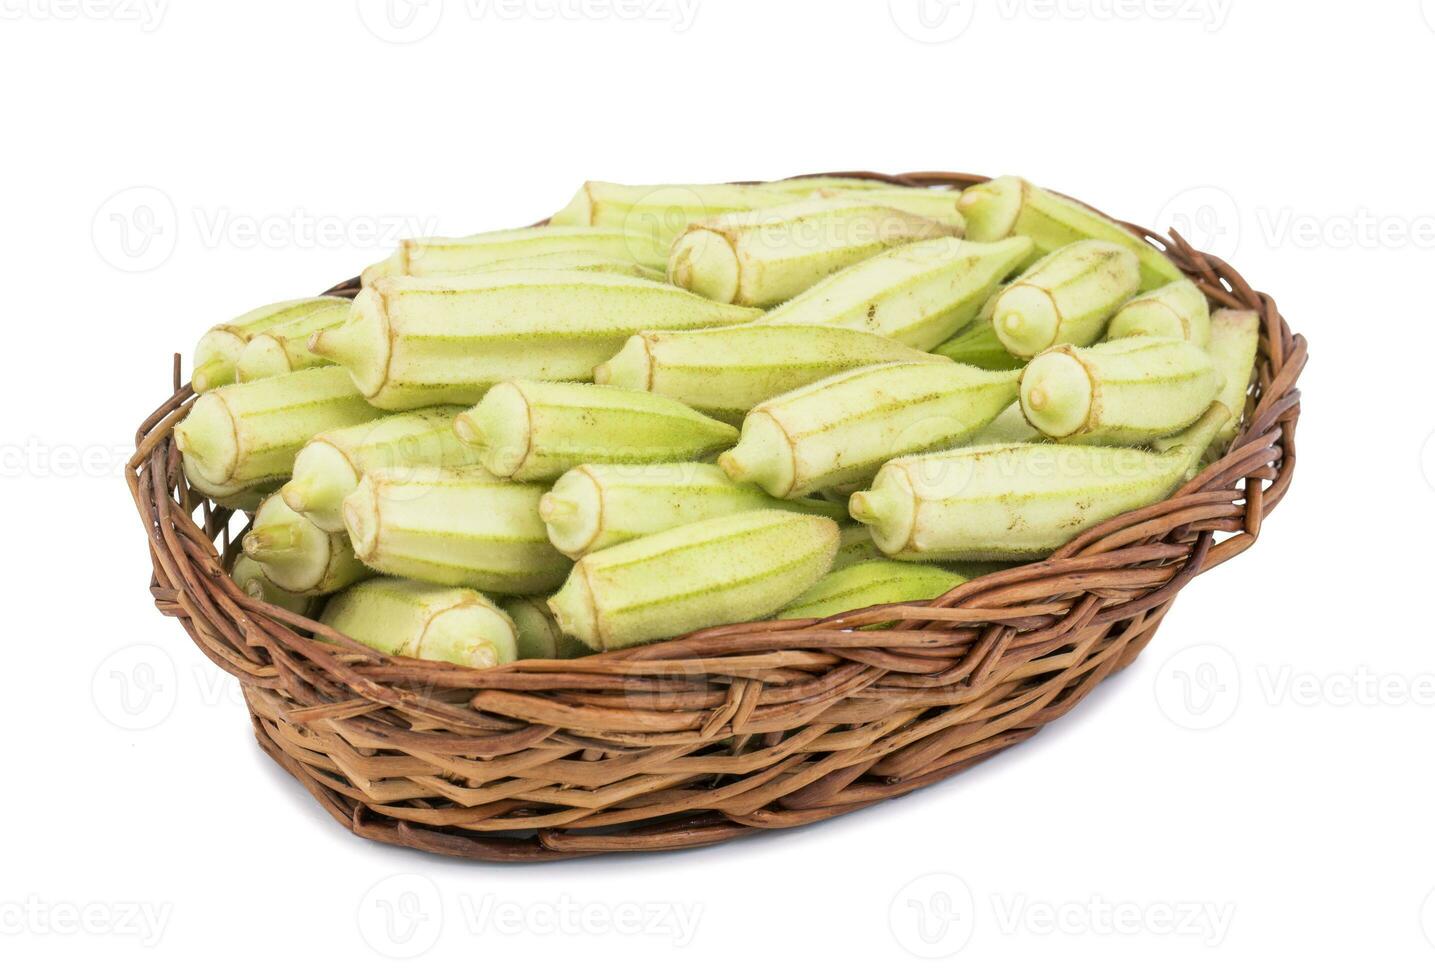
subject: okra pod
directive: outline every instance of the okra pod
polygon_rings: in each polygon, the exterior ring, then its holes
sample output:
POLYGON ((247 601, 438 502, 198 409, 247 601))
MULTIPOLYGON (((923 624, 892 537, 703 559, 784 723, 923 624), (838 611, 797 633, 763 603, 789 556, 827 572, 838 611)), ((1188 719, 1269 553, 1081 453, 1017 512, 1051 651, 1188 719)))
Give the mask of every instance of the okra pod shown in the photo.
POLYGON ((804 199, 754 211, 735 212, 692 223, 673 245, 668 264, 669 281, 715 301, 754 307, 769 307, 795 296, 829 275, 891 247, 908 242, 957 235, 959 229, 915 215, 857 200, 821 197, 804 199))
POLYGON ((623 259, 589 251, 573 251, 514 258, 487 263, 474 271, 493 272, 542 269, 595 272, 623 275, 657 281, 666 281, 665 269, 661 263, 657 267, 641 264, 631 259, 623 259))
MULTIPOLYGON (((872 559, 881 557, 882 553, 877 547, 868 528, 864 525, 844 523, 840 528, 839 544, 831 570, 836 571, 872 559)), ((845 514, 846 503, 844 498, 842 506, 845 514)))
POLYGON ((307 343, 313 333, 340 325, 347 319, 349 303, 345 302, 322 306, 306 316, 291 320, 255 336, 243 347, 234 365, 236 378, 241 383, 327 364, 327 360, 308 351, 307 343))
POLYGON ((841 197, 863 201, 919 215, 953 227, 962 235, 965 231, 965 220, 958 206, 961 192, 949 189, 905 187, 894 185, 880 184, 874 187, 839 187, 818 189, 818 195, 825 197, 841 197))
POLYGON ((669 245, 691 225, 726 213, 780 205, 800 194, 810 194, 814 188, 793 187, 776 189, 758 184, 692 184, 628 185, 590 180, 582 186, 567 205, 550 219, 550 227, 582 226, 620 228, 627 234, 655 240, 666 255, 669 245))
MULTIPOLYGON (((386 259, 365 269, 361 276, 361 284, 368 287, 381 278, 406 277, 450 277, 491 269, 497 263, 548 259, 553 255, 577 253, 600 256, 617 263, 632 263, 662 269, 666 266, 667 242, 659 242, 644 234, 630 234, 621 228, 595 228, 549 225, 491 232, 463 237, 435 237, 406 240, 386 259)), ((524 264, 523 268, 544 267, 524 264)))
POLYGON ((488 598, 473 589, 437 586, 417 581, 383 577, 359 583, 330 599, 320 620, 339 633, 389 655, 456 664, 484 669, 513 661, 518 655, 517 628, 508 614, 488 598))
POLYGON ((1029 362, 1022 374, 1020 403, 1027 421, 1046 436, 1064 441, 1106 445, 1142 445, 1187 428, 1207 410, 1222 388, 1222 380, 1208 353, 1189 341, 1154 337, 1130 337, 1083 348, 1062 345, 1045 351, 1029 362))
POLYGON ((475 407, 456 416, 454 426, 460 440, 480 450, 481 463, 495 475, 522 481, 552 479, 582 463, 652 463, 696 460, 735 443, 738 432, 733 426, 706 416, 673 399, 650 393, 591 384, 526 381, 507 381, 493 387, 475 407))
POLYGON ((1049 443, 964 447, 940 453, 894 459, 883 466, 870 490, 854 494, 850 501, 851 516, 869 526, 878 546, 887 556, 903 560, 990 561, 1035 560, 1046 556, 1087 529, 1113 516, 1158 502, 1180 487, 1229 414, 1218 402, 1163 452, 1134 448, 1049 443))
POLYGON ((855 369, 789 392, 756 406, 746 417, 737 446, 719 456, 719 464, 735 481, 756 483, 773 496, 792 498, 819 490, 867 480, 892 456, 950 447, 960 443, 987 424, 1018 397, 1018 372, 990 372, 950 362, 879 365, 855 369))
POLYGON ((204 393, 197 399, 186 418, 175 427, 174 437, 189 472, 199 478, 209 490, 222 495, 289 476, 297 452, 308 440, 322 431, 372 420, 381 414, 358 393, 344 368, 329 366, 228 386, 204 393))
POLYGON ((956 362, 994 371, 1019 369, 1025 365, 1026 361, 1013 355, 1002 345, 990 318, 981 318, 954 337, 934 349, 933 353, 947 357, 956 362))
POLYGON ((564 634, 559 627, 545 597, 520 596, 504 600, 500 605, 516 625, 517 632, 517 659, 572 659, 592 652, 579 641, 564 634))
POLYGON ((235 559, 230 572, 231 579, 248 595, 302 616, 311 616, 319 601, 317 597, 288 591, 275 584, 265 572, 263 566, 245 554, 240 554, 235 559))
POLYGON ((1210 336, 1210 317, 1208 301, 1200 289, 1191 280, 1183 279, 1135 296, 1119 308, 1108 324, 1106 336, 1110 339, 1139 336, 1168 338, 1188 341, 1202 348, 1207 347, 1210 336))
POLYGON ((456 407, 436 407, 382 417, 367 422, 321 433, 307 442, 294 459, 293 475, 281 490, 288 505, 327 531, 343 530, 342 503, 368 469, 392 469, 416 466, 458 468, 479 463, 479 451, 459 441, 452 423, 461 410, 456 407))
POLYGON ((738 423, 749 409, 767 399, 848 369, 871 364, 936 360, 896 340, 834 326, 752 324, 688 331, 648 331, 630 338, 616 356, 595 368, 594 377, 598 383, 636 390, 645 390, 676 399, 717 419, 738 423))
POLYGON ((261 566, 266 576, 278 587, 292 593, 307 595, 328 595, 373 574, 356 558, 348 536, 342 533, 325 532, 303 516, 289 508, 280 495, 274 493, 260 505, 242 541, 243 553, 261 566))
POLYGON ((358 557, 369 566, 386 574, 506 595, 546 593, 562 582, 572 564, 550 544, 537 508, 544 486, 510 482, 475 466, 458 469, 417 467, 394 470, 368 470, 342 506, 344 521, 358 557))
POLYGON ((212 327, 200 339, 194 353, 191 383, 195 392, 201 393, 236 381, 236 363, 245 346, 256 336, 278 329, 326 308, 346 310, 349 300, 336 297, 311 297, 266 305, 212 327))
POLYGON ((391 411, 437 404, 474 404, 490 386, 505 379, 588 380, 597 365, 616 354, 628 337, 643 330, 676 330, 748 322, 757 311, 712 302, 664 283, 611 274, 566 270, 514 270, 448 278, 384 278, 360 292, 344 326, 315 334, 309 349, 348 368, 357 386, 374 405, 391 411))
POLYGON ((968 440, 967 445, 973 446, 1006 443, 1019 443, 1039 441, 1045 438, 1043 434, 1027 422, 1019 401, 1014 403, 1002 412, 986 426, 981 429, 968 440))
POLYGON ((705 627, 766 617, 793 600, 830 569, 838 542, 838 525, 828 518, 775 510, 758 510, 707 519, 620 544, 582 557, 549 604, 562 630, 595 649, 613 649, 678 635, 705 627))
POLYGON ((996 334, 1009 353, 1028 359, 1048 348, 1064 343, 1086 346, 1099 338, 1112 313, 1137 291, 1139 275, 1135 257, 1128 249, 1097 240, 1085 240, 1066 246, 1044 257, 998 293, 991 311, 996 334))
POLYGON ((1230 417, 1218 435, 1216 445, 1222 449, 1233 439, 1244 415, 1258 349, 1261 323, 1257 312, 1245 310, 1220 310, 1211 317, 1208 351, 1221 378, 1221 389, 1217 399, 1229 410, 1230 417))
POLYGON ((1036 256, 1045 255, 1082 239, 1098 239, 1118 245, 1132 252, 1139 262, 1141 288, 1147 290, 1182 279, 1183 275, 1164 253, 1115 222, 1068 198, 1037 186, 1022 178, 1007 176, 968 188, 960 198, 960 207, 967 221, 967 238, 978 241, 992 241, 1015 235, 1025 235, 1033 240, 1036 256))
POLYGON ((1009 274, 1018 268, 1030 250, 1030 240, 1018 237, 992 243, 977 243, 949 237, 932 239, 894 247, 838 271, 760 318, 759 323, 794 324, 798 323, 829 324, 874 333, 922 350, 930 350, 971 322, 1009 274))
POLYGON ((584 464, 567 471, 542 498, 539 509, 553 545, 572 559, 637 538, 711 517, 759 509, 779 508, 825 514, 834 517, 846 516, 844 507, 821 501, 778 501, 753 486, 732 483, 717 465, 690 462, 647 465, 584 464))
POLYGON ((929 600, 945 593, 967 581, 966 577, 938 566, 876 558, 830 572, 777 614, 778 619, 823 618, 876 605, 929 600))

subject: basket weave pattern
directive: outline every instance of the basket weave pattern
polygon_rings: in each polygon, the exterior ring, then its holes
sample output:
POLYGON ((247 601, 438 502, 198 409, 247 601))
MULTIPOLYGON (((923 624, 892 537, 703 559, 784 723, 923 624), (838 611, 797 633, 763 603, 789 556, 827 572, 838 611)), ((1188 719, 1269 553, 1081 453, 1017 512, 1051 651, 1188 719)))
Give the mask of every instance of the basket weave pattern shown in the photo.
MULTIPOLYGON (((196 398, 175 367, 175 393, 141 425, 126 477, 148 533, 154 572, 150 590, 160 611, 177 618, 206 656, 241 682, 258 740, 332 815, 359 836, 448 855, 502 861, 542 860, 608 852, 679 849, 821 820, 903 794, 951 776, 1035 734, 1144 649, 1182 586, 1254 544, 1265 516, 1284 498, 1293 476, 1304 337, 1292 334, 1271 297, 1255 291, 1223 261, 1195 250, 1174 231, 1168 239, 1127 223, 1135 233, 1158 243, 1219 307, 1255 310, 1263 319, 1258 366, 1242 432, 1226 454, 1165 502, 1116 517, 1081 535, 1048 560, 981 577, 931 602, 879 607, 827 619, 750 623, 705 630, 684 638, 567 661, 522 661, 489 671, 385 656, 240 591, 225 572, 238 547, 229 530, 231 515, 187 486, 171 433, 196 398), (857 632, 852 628, 884 621, 892 628, 857 632)), ((914 186, 967 185, 987 179, 972 174, 926 172, 897 175, 846 173, 914 186)), ((329 291, 352 296, 356 280, 329 291)))

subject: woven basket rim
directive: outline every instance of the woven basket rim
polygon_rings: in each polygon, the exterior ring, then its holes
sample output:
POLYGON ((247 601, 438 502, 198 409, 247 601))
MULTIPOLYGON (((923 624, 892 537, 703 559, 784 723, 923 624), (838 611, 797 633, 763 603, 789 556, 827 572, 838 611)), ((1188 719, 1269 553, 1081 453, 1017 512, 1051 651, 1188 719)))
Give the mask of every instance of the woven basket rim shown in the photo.
MULTIPOLYGON (((161 612, 178 618, 207 657, 243 684, 260 744, 356 834, 427 850, 495 860, 534 860, 618 850, 659 850, 709 843, 771 827, 811 822, 928 784, 1029 736, 1046 722, 1012 729, 987 750, 937 769, 909 747, 893 749, 909 770, 882 759, 840 780, 821 774, 778 799, 803 819, 750 815, 701 805, 708 796, 683 789, 693 807, 673 809, 659 788, 594 810, 589 816, 528 820, 533 837, 520 840, 472 827, 496 822, 486 817, 452 831, 438 818, 444 807, 395 815, 350 772, 368 757, 428 758, 436 752, 462 770, 470 759, 504 760, 568 750, 604 762, 668 744, 710 750, 717 739, 772 741, 771 726, 790 721, 802 733, 818 726, 803 713, 810 702, 839 719, 865 691, 906 705, 904 691, 1015 685, 1004 705, 1020 701, 1024 674, 1090 637, 1095 657, 1119 644, 1120 651, 1070 679, 1059 702, 1063 713, 1098 681, 1136 655, 1185 583, 1247 549, 1292 482, 1300 395, 1295 385, 1307 358, 1305 338, 1292 333, 1272 298, 1255 290, 1224 260, 1199 252, 1173 230, 1167 237, 1123 220, 1121 225, 1162 250, 1220 307, 1256 311, 1262 322, 1256 394, 1240 433, 1225 452, 1166 501, 1118 516, 1080 535, 1049 558, 974 579, 929 602, 884 605, 821 619, 742 623, 571 661, 526 660, 487 670, 420 661, 401 664, 310 620, 246 595, 224 573, 239 543, 229 532, 230 515, 187 488, 170 434, 196 398, 173 358, 173 394, 141 424, 125 476, 148 533, 154 572, 150 589, 161 612), (581 834, 562 827, 618 825, 624 806, 650 797, 657 802, 627 810, 667 818, 663 829, 581 834), (890 629, 853 633, 856 627, 896 620, 890 629), (895 788, 885 794, 869 785, 875 774, 895 788), (621 691, 619 707, 608 706, 603 690, 621 691), (452 702, 456 692, 472 695, 464 707, 452 702)), ((968 186, 989 178, 967 173, 838 171, 803 176, 867 177, 906 186, 968 186)), ((509 796, 487 804, 492 810, 520 814, 554 804, 509 796)), ((357 277, 325 291, 340 296, 357 293, 357 277)), ((439 801, 480 796, 438 786, 439 801)), ((713 759, 699 752, 678 762, 713 759)), ((777 813, 766 802, 751 813, 777 813)))

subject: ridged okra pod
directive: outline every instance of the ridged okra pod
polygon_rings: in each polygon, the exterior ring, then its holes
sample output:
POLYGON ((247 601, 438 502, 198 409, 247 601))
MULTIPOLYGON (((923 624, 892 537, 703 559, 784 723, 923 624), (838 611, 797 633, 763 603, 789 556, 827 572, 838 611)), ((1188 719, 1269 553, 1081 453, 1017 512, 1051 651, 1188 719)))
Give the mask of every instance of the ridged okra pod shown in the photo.
POLYGON ((1007 176, 966 189, 959 204, 967 221, 967 238, 978 241, 993 241, 1017 234, 1032 238, 1036 255, 1044 255, 1083 239, 1103 240, 1127 248, 1139 261, 1141 288, 1147 290, 1182 279, 1182 273, 1160 250, 1109 219, 1066 197, 1036 186, 1023 178, 1007 176))
POLYGON ((521 270, 554 270, 581 271, 623 275, 662 282, 666 280, 665 269, 608 256, 595 252, 561 252, 502 260, 488 263, 473 271, 494 272, 521 270))
POLYGON ((186 470, 199 478, 207 489, 219 494, 230 494, 289 476, 298 449, 319 432, 376 419, 381 413, 363 399, 342 367, 328 366, 225 387, 200 395, 186 418, 175 427, 174 437, 185 461, 186 470))
POLYGON ((545 597, 521 596, 504 600, 500 605, 513 621, 517 630, 517 659, 571 659, 593 652, 576 639, 568 636, 561 631, 545 597))
POLYGON ((733 483, 717 465, 691 462, 643 465, 584 464, 564 473, 540 502, 540 515, 546 523, 550 540, 563 553, 573 558, 647 535, 712 517, 758 509, 779 508, 843 517, 846 508, 823 501, 778 501, 755 487, 733 483))
POLYGON ((311 297, 266 305, 212 327, 203 334, 194 351, 191 385, 198 394, 236 381, 236 363, 245 346, 255 337, 303 319, 323 309, 346 310, 349 300, 337 297, 311 297))
MULTIPOLYGON (((877 547, 868 528, 861 524, 843 523, 840 528, 839 545, 831 570, 836 571, 872 559, 881 557, 882 553, 877 547)), ((846 505, 845 500, 843 504, 844 512, 846 505)))
POLYGON ((308 595, 328 595, 372 574, 356 557, 348 536, 342 533, 327 533, 287 506, 279 494, 268 497, 260 506, 242 541, 244 554, 259 564, 270 581, 287 592, 308 595))
POLYGON ((630 338, 617 355, 594 370, 596 382, 636 390, 645 390, 676 399, 715 418, 738 423, 750 408, 762 401, 833 374, 868 364, 929 361, 937 359, 898 341, 837 326, 751 324, 691 331, 648 331, 630 338))
POLYGON ((323 305, 306 316, 285 322, 255 336, 244 346, 235 362, 234 369, 238 382, 248 382, 326 364, 327 360, 309 351, 308 340, 314 333, 340 325, 346 320, 350 303, 346 300, 341 303, 323 305))
POLYGON ((475 466, 460 469, 416 468, 369 470, 343 504, 344 523, 360 560, 386 574, 506 595, 548 593, 562 582, 572 564, 551 545, 537 507, 545 488, 541 485, 510 482, 475 466))
POLYGON ((1018 401, 1007 408, 987 425, 974 434, 966 444, 971 446, 1042 441, 1046 437, 1028 422, 1018 401))
POLYGON ((434 237, 404 240, 388 258, 365 269, 360 277, 362 285, 369 286, 379 279, 408 276, 426 278, 462 275, 486 269, 497 263, 536 261, 567 253, 579 253, 602 257, 614 263, 635 263, 660 269, 666 267, 667 241, 659 242, 647 235, 627 233, 621 228, 564 227, 550 225, 490 232, 463 237, 434 237))
POLYGON ((483 668, 511 662, 519 655, 516 627, 509 615, 492 601, 473 589, 437 586, 421 582, 383 577, 356 584, 328 601, 320 621, 349 638, 390 655, 483 668))
POLYGON ((317 597, 293 592, 281 588, 272 581, 265 572, 263 566, 245 554, 240 554, 235 559, 229 575, 239 588, 248 595, 300 615, 311 616, 319 601, 317 597))
POLYGON ((769 185, 693 184, 628 185, 590 180, 582 186, 567 205, 550 219, 550 227, 582 226, 620 228, 628 235, 656 240, 666 256, 669 245, 692 224, 731 212, 775 206, 813 192, 815 187, 791 187, 775 188, 769 185))
POLYGON ((905 187, 895 185, 879 184, 874 187, 840 187, 819 189, 818 193, 824 197, 844 197, 912 213, 952 226, 962 235, 965 231, 965 219, 958 206, 961 192, 949 189, 905 187))
POLYGON ((922 350, 930 350, 971 322, 1006 277, 1020 265, 1030 249, 1029 239, 1014 238, 992 243, 978 243, 950 237, 921 241, 889 249, 839 271, 766 314, 759 322, 786 324, 806 323, 827 324, 870 332, 922 350))
POLYGON ((1135 296, 1118 309, 1107 326, 1107 339, 1139 336, 1168 338, 1188 341, 1202 348, 1207 346, 1210 336, 1210 317, 1208 301, 1200 289, 1191 280, 1183 279, 1135 296))
POLYGON ((1027 361, 1010 353, 1001 342, 990 318, 980 318, 967 328, 949 340, 935 348, 933 352, 957 362, 988 370, 1010 370, 1022 368, 1027 361))
POLYGON ((1161 501, 1182 484, 1229 414, 1216 403, 1163 453, 1137 448, 1047 443, 964 447, 940 453, 894 459, 883 466, 870 490, 854 494, 849 502, 852 516, 870 527, 878 547, 888 556, 902 560, 973 561, 1015 561, 1041 559, 1089 528, 1119 514, 1161 501))
POLYGON ((878 558, 829 572, 777 615, 781 619, 822 618, 875 605, 929 600, 945 593, 967 581, 967 577, 935 565, 902 562, 878 558))
POLYGON ((558 270, 482 272, 463 277, 382 279, 359 293, 346 324, 312 337, 311 350, 348 368, 359 389, 375 405, 392 411, 438 404, 474 404, 491 385, 506 379, 589 380, 596 366, 616 354, 628 337, 642 330, 677 330, 748 322, 758 314, 753 310, 711 302, 665 283, 612 274, 558 270))
POLYGON ((775 510, 759 510, 712 518, 627 542, 581 558, 563 586, 549 602, 562 630, 595 649, 613 649, 673 636, 706 627, 767 617, 787 604, 829 570, 838 542, 838 525, 828 518, 775 510))
POLYGON ((1008 351, 1019 357, 1030 358, 1050 347, 1065 343, 1086 346, 1100 337, 1112 313, 1137 291, 1138 271, 1134 255, 1125 248, 1093 239, 1068 245, 1044 257, 998 293, 991 310, 997 336, 1008 351))
POLYGON ((1260 317, 1252 310, 1220 310, 1211 317, 1211 333, 1208 350, 1221 378, 1219 400, 1229 411, 1230 417, 1217 436, 1216 445, 1223 449, 1234 437, 1245 411, 1248 391, 1254 373, 1260 334, 1260 317))
POLYGON ((1131 337, 1082 348, 1063 345, 1043 352, 1031 361, 1022 372, 1020 404, 1027 421, 1046 436, 1064 441, 1108 445, 1140 445, 1187 428, 1206 411, 1221 390, 1222 378, 1207 352, 1189 341, 1151 337, 1131 337))
POLYGON ((457 416, 454 427, 461 441, 480 450, 482 464, 494 474, 522 481, 552 479, 582 463, 654 463, 696 460, 735 443, 738 431, 732 426, 706 416, 673 399, 649 393, 591 384, 522 381, 507 381, 492 388, 475 407, 457 416))
POLYGON ((718 459, 723 468, 735 481, 756 483, 775 497, 799 497, 820 489, 867 481, 884 461, 895 456, 958 445, 988 423, 1018 397, 1018 372, 990 372, 950 362, 931 363, 876 365, 836 375, 757 405, 745 418, 738 444, 718 459))
POLYGON ((959 234, 959 229, 915 215, 858 200, 817 197, 754 211, 729 213, 693 224, 674 242, 667 267, 670 282, 716 301, 754 307, 768 307, 794 297, 833 273, 898 244, 959 234))
POLYGON ((323 432, 308 441, 294 459, 292 478, 280 489, 288 505, 328 531, 343 530, 342 502, 357 486, 364 473, 374 468, 395 469, 414 466, 456 468, 478 464, 481 452, 459 441, 452 424, 461 409, 452 406, 430 408, 380 417, 361 424, 323 432))

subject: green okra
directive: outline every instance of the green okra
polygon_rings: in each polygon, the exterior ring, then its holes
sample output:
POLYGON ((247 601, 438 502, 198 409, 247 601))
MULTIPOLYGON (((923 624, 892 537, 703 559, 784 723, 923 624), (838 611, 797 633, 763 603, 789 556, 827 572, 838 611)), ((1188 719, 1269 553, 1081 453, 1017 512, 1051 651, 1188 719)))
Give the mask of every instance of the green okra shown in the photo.
POLYGON ((358 583, 329 600, 320 620, 345 636, 389 655, 484 668, 510 663, 518 657, 517 629, 509 614, 484 595, 472 589, 439 586, 417 581, 383 577, 358 583))
POLYGON ((582 463, 660 463, 699 459, 735 443, 738 432, 733 426, 706 416, 673 399, 643 391, 631 391, 602 385, 518 380, 504 382, 493 387, 475 407, 458 415, 453 424, 460 440, 480 450, 481 463, 495 475, 522 481, 552 479, 582 463))
POLYGON ((1223 449, 1235 436, 1239 425, 1245 413, 1248 392, 1254 372, 1260 336, 1261 322, 1258 314, 1248 310, 1220 310, 1211 317, 1208 351, 1221 378, 1221 389, 1217 399, 1229 410, 1230 417, 1216 438, 1216 447, 1223 449))
POLYGON ((859 200, 916 214, 956 228, 959 234, 965 234, 965 220, 958 206, 961 192, 952 189, 907 187, 885 184, 872 187, 846 187, 820 188, 817 193, 823 197, 842 197, 859 200))
POLYGON ((341 325, 347 318, 350 303, 346 300, 341 303, 327 304, 302 317, 285 322, 255 336, 244 346, 234 364, 235 376, 239 382, 246 382, 293 372, 326 364, 327 360, 309 351, 307 345, 309 339, 315 332, 341 325))
POLYGON ((348 368, 359 389, 375 405, 392 411, 438 404, 473 404, 495 383, 508 379, 589 380, 595 367, 618 352, 629 336, 644 330, 677 330, 748 322, 757 311, 712 302, 669 285, 629 276, 571 270, 509 270, 456 277, 382 279, 361 291, 344 326, 318 333, 310 340, 310 350, 348 368))
POLYGON ((800 194, 809 194, 816 188, 798 187, 774 188, 758 184, 684 184, 628 185, 590 180, 582 186, 567 205, 550 219, 550 227, 582 226, 620 228, 627 234, 657 241, 665 256, 671 243, 693 223, 707 220, 725 213, 775 206, 792 200, 800 194))
POLYGON ((1209 304, 1204 294, 1191 280, 1183 279, 1135 296, 1119 308, 1108 324, 1106 337, 1110 339, 1139 336, 1168 338, 1188 341, 1203 348, 1208 345, 1210 334, 1209 304))
POLYGON ((266 305, 212 327, 202 336, 195 349, 191 382, 195 392, 201 393, 232 383, 236 380, 236 363, 246 345, 257 336, 286 326, 322 310, 346 310, 349 300, 337 297, 311 297, 266 305))
POLYGON ((205 497, 218 506, 232 510, 253 513, 265 499, 280 488, 283 478, 265 479, 249 484, 237 484, 221 485, 208 483, 188 459, 182 456, 181 461, 186 480, 192 490, 205 497))
POLYGON ((979 243, 948 237, 899 245, 836 272, 762 317, 760 323, 796 324, 801 323, 828 324, 874 333, 922 350, 930 350, 971 322, 1009 274, 1019 267, 1030 250, 1030 240, 1018 237, 992 243, 979 243))
POLYGON ((949 447, 960 443, 991 421, 1018 397, 1018 372, 990 372, 946 361, 942 362, 878 365, 855 369, 787 393, 756 406, 745 419, 737 446, 719 456, 719 463, 734 481, 755 483, 774 496, 792 498, 830 487, 865 481, 893 456, 949 447))
POLYGON ((1207 410, 1222 388, 1222 378, 1207 352, 1189 341, 1155 337, 1130 337, 1083 348, 1064 345, 1049 349, 1031 360, 1022 373, 1020 403, 1027 421, 1046 436, 1064 441, 1108 445, 1142 445, 1187 428, 1207 410))
MULTIPOLYGON (((548 225, 490 232, 464 237, 435 237, 406 240, 386 259, 365 269, 361 276, 361 284, 368 287, 381 278, 408 277, 428 278, 457 276, 494 268, 497 263, 554 261, 551 256, 576 253, 602 257, 613 263, 631 263, 661 269, 666 267, 667 241, 659 242, 645 234, 631 234, 620 228, 597 228, 548 225)), ((551 267, 546 265, 523 265, 522 268, 551 267)))
POLYGON ((879 548, 888 556, 903 560, 950 561, 1015 561, 1041 559, 1086 530, 1116 515, 1162 501, 1181 485, 1229 415, 1218 402, 1162 452, 1136 448, 1044 443, 964 447, 944 452, 891 460, 881 468, 870 490, 854 494, 850 501, 851 516, 868 525, 879 548))
POLYGON ((477 466, 454 469, 431 467, 368 470, 342 506, 345 525, 360 560, 381 573, 447 585, 462 586, 500 595, 535 594, 550 591, 562 582, 572 564, 551 545, 537 508, 545 486, 513 482, 496 476, 477 466))
POLYGON ((514 258, 487 263, 472 271, 491 272, 543 269, 593 272, 623 275, 657 281, 665 281, 666 275, 663 264, 656 266, 645 265, 629 259, 622 259, 590 251, 573 251, 514 258))
POLYGON ((714 418, 736 423, 754 406, 767 399, 842 371, 869 364, 939 360, 896 340, 839 327, 791 324, 772 325, 756 323, 689 331, 647 331, 631 337, 617 355, 594 370, 597 383, 635 390, 645 390, 676 399, 714 418))
POLYGON ((1028 422, 1019 401, 1009 406, 987 425, 974 434, 967 442, 969 446, 1032 442, 1043 440, 1045 436, 1028 422))
POLYGON ((968 224, 967 238, 978 241, 993 241, 1017 234, 1032 238, 1037 257, 1084 239, 1098 239, 1118 245, 1132 252, 1139 262, 1141 288, 1147 290, 1182 279, 1183 274, 1162 251, 1113 221, 1066 197, 1036 186, 1023 178, 1007 176, 968 188, 960 198, 960 206, 968 224))
POLYGON ((186 471, 203 483, 212 495, 227 495, 289 476, 297 451, 312 437, 326 430, 368 421, 381 414, 358 393, 344 368, 329 366, 233 385, 206 392, 197 399, 186 418, 175 427, 174 438, 184 458, 186 471))
POLYGON ((899 186, 886 181, 872 178, 812 175, 762 182, 754 185, 761 189, 785 194, 791 197, 806 197, 818 192, 875 191, 891 189, 903 189, 899 186))
POLYGON ((348 536, 342 533, 325 532, 303 516, 289 508, 280 495, 274 493, 260 505, 242 541, 243 553, 259 564, 270 581, 287 592, 308 595, 328 595, 373 574, 356 558, 348 536))
POLYGON ((1137 291, 1139 272, 1134 255, 1125 248, 1096 240, 1084 240, 1064 247, 1045 256, 999 292, 992 305, 992 318, 999 341, 1016 357, 1030 358, 1050 347, 1065 343, 1086 346, 1099 338, 1111 314, 1137 291))
POLYGON ((935 565, 927 565, 876 558, 830 572, 777 614, 778 619, 823 618, 876 605, 921 601, 933 599, 966 582, 967 577, 935 565))
POLYGON ((504 600, 500 605, 513 621, 517 630, 517 659, 571 659, 593 652, 577 640, 564 634, 559 627, 545 597, 521 596, 504 600))
POLYGON ((238 587, 248 595, 300 615, 311 616, 319 602, 318 597, 289 591, 276 585, 265 572, 263 566, 245 554, 239 554, 234 561, 229 574, 238 587))
POLYGON ((414 466, 457 468, 478 464, 481 452, 459 441, 452 424, 461 409, 449 405, 389 415, 356 425, 322 432, 307 442, 294 459, 292 478, 280 489, 287 503, 326 531, 343 531, 342 502, 357 486, 364 473, 372 469, 395 469, 414 466))
POLYGON ((912 214, 857 200, 818 197, 801 199, 770 208, 725 214, 692 224, 673 244, 667 268, 670 282, 715 301, 753 307, 769 307, 798 295, 829 275, 891 247, 913 241, 957 235, 959 229, 912 214))
POLYGON ((582 557, 549 604, 562 630, 595 649, 612 649, 683 634, 700 628, 766 617, 784 607, 830 569, 840 536, 836 522, 824 517, 777 510, 757 510, 711 518, 623 543, 582 557))
POLYGON ((541 499, 539 510, 554 546, 573 559, 636 538, 711 517, 758 509, 779 508, 825 514, 834 517, 845 516, 845 507, 822 501, 778 501, 754 486, 733 483, 717 465, 689 462, 645 465, 584 464, 567 471, 541 499))
POLYGON ((933 352, 955 361, 984 369, 997 371, 1020 369, 1027 361, 1010 353, 1002 344, 996 333, 994 325, 989 318, 979 319, 956 336, 935 348, 933 352))
MULTIPOLYGON (((877 547, 869 529, 863 524, 843 523, 840 528, 839 544, 831 570, 837 571, 868 560, 882 557, 882 553, 877 547)), ((845 513, 846 505, 845 498, 842 505, 845 513)))

